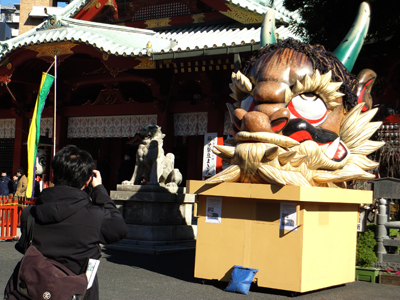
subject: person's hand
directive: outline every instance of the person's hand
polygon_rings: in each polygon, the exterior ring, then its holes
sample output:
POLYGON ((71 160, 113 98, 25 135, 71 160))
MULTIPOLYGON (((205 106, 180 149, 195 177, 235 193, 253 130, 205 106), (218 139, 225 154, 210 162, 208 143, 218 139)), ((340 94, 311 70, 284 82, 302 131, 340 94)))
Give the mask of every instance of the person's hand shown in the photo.
POLYGON ((93 188, 97 186, 97 185, 101 185, 102 184, 102 180, 100 172, 97 170, 93 170, 93 177, 92 184, 93 188))

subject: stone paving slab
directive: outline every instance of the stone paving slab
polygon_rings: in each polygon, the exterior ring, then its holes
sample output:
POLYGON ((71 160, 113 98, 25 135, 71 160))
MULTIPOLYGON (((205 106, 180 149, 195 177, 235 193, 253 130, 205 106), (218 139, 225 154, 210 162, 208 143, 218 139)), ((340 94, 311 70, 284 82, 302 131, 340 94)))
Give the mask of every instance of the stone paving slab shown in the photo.
MULTIPOLYGON (((206 300, 283 300, 294 296, 289 292, 263 288, 259 288, 253 284, 248 295, 236 294, 224 291, 227 282, 207 281, 193 277, 194 271, 195 250, 191 250, 177 253, 169 253, 162 255, 151 255, 108 249, 103 249, 103 254, 98 272, 100 289, 100 300, 206 300)), ((399 299, 400 287, 375 283, 361 282, 354 282, 349 284, 298 295, 294 298, 301 300, 364 300, 368 299, 379 300, 390 300, 399 299)), ((14 248, 15 242, 0 242, 0 288, 4 287, 13 269, 22 256, 14 248)))

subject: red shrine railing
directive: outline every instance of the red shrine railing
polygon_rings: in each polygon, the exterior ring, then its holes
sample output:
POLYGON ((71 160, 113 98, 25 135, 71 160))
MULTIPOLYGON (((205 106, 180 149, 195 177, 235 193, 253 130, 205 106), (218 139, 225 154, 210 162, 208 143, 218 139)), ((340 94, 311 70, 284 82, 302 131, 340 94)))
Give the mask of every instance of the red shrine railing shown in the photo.
POLYGON ((11 239, 18 238, 17 233, 17 227, 20 226, 20 217, 23 209, 28 206, 34 204, 37 198, 27 199, 23 197, 1 196, 0 199, 0 240, 6 240, 11 239))
POLYGON ((9 196, 2 196, 0 202, 0 239, 3 240, 12 239, 17 237, 18 210, 18 202, 12 199, 12 196, 8 197, 9 196))

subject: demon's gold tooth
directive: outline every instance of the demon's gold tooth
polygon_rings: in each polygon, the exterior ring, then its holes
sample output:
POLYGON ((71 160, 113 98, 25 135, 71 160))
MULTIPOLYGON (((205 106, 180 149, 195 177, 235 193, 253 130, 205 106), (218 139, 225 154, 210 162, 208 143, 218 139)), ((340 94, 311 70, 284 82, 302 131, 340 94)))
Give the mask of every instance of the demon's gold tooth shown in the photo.
POLYGON ((223 154, 228 157, 233 158, 235 153, 235 147, 231 146, 214 145, 216 146, 213 146, 223 154))
POLYGON ((231 165, 221 172, 206 180, 205 183, 207 184, 211 184, 225 182, 234 182, 239 181, 240 177, 240 167, 237 165, 231 165))
POLYGON ((231 162, 231 160, 232 158, 228 156, 227 156, 223 153, 216 149, 212 149, 212 152, 216 155, 222 159, 227 161, 230 162, 231 162))
POLYGON ((249 142, 247 141, 258 142, 275 144, 277 145, 286 148, 292 147, 300 144, 299 142, 289 137, 273 133, 265 132, 253 132, 241 131, 236 134, 235 138, 238 143, 243 142, 249 142))
POLYGON ((263 162, 268 161, 270 161, 277 157, 279 153, 279 148, 277 145, 266 150, 263 158, 263 162))
POLYGON ((292 160, 297 153, 296 151, 289 151, 284 153, 283 153, 278 156, 278 159, 281 165, 285 165, 292 160))
POLYGON ((339 137, 335 139, 327 148, 323 150, 324 154, 330 159, 334 159, 333 158, 336 153, 340 142, 340 138, 339 137))
POLYGON ((290 164, 294 167, 299 167, 301 164, 307 160, 307 156, 305 155, 301 155, 294 157, 290 162, 290 164))
POLYGON ((215 155, 220 156, 218 155, 222 155, 222 154, 219 150, 215 149, 212 149, 212 151, 215 155))

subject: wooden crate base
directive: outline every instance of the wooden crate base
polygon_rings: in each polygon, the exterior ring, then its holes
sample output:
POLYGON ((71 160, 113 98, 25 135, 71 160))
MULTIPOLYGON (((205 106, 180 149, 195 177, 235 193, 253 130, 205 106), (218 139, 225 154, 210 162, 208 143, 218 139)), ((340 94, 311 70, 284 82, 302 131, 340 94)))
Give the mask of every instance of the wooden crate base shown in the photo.
POLYGON ((383 284, 394 285, 400 286, 400 275, 392 275, 383 274, 379 275, 379 283, 383 284))

